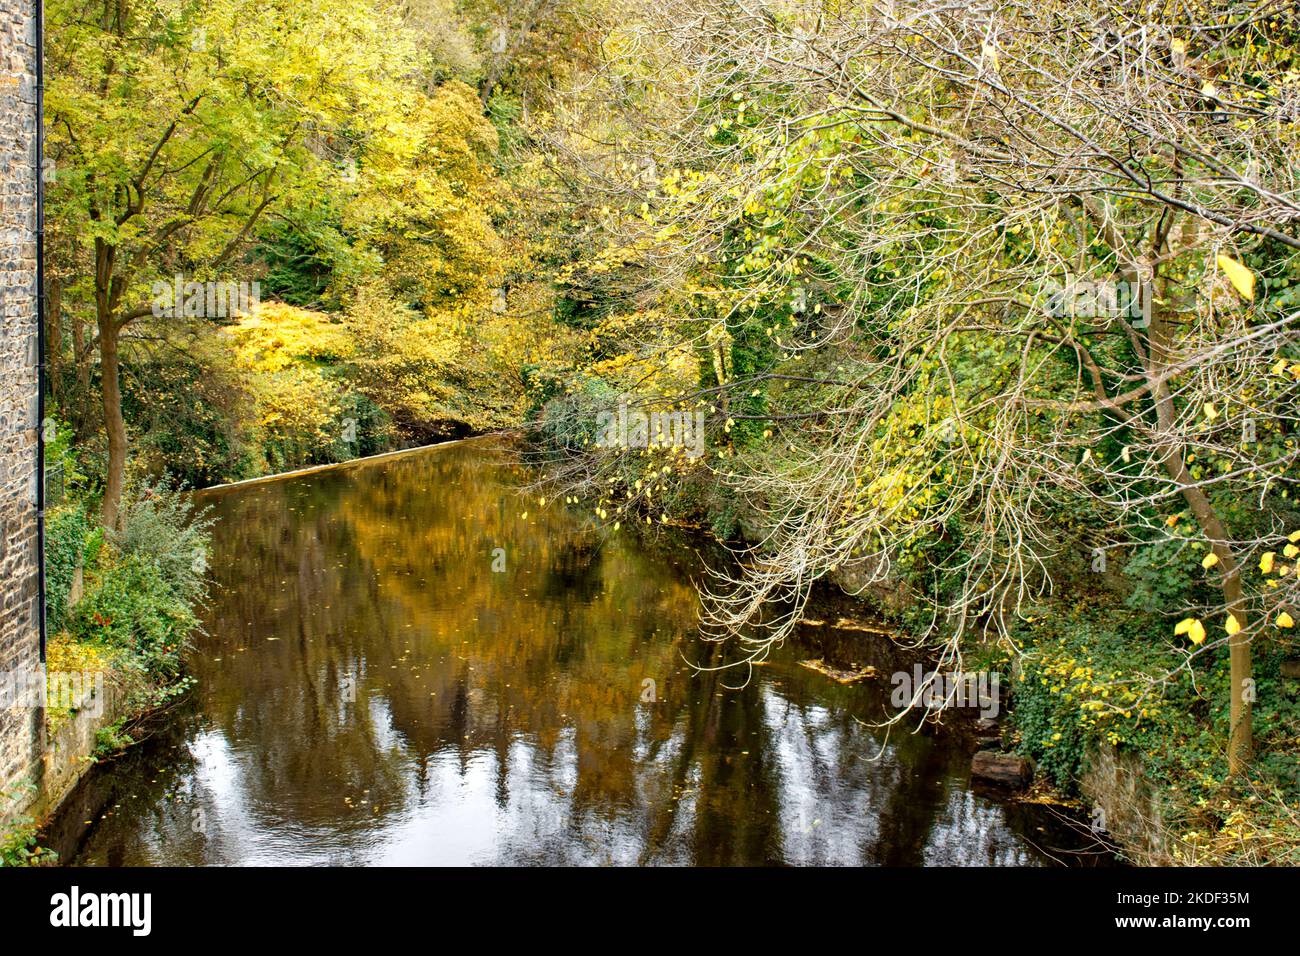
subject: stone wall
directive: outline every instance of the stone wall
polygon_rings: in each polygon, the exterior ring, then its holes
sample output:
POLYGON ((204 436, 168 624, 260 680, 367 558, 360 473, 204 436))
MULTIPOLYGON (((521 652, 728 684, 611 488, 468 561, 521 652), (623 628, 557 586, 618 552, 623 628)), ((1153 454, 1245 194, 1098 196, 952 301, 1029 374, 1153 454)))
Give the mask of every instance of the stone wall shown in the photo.
POLYGON ((1090 756, 1088 768, 1080 780, 1080 791, 1089 805, 1100 809, 1104 815, 1100 822, 1128 862, 1141 866, 1168 866, 1175 862, 1174 844, 1165 822, 1160 794, 1151 784, 1138 756, 1103 743, 1090 756))
MULTIPOLYGON (((38 624, 38 554, 36 502, 37 420, 36 188, 37 178, 36 138, 35 23, 33 0, 0 0, 0 605, 0 680, 11 682, 40 672, 38 624)), ((44 715, 42 707, 9 699, 0 701, 0 793, 17 793, 18 800, 0 801, 0 820, 25 809, 29 791, 19 789, 24 781, 39 785, 42 765, 44 715)))

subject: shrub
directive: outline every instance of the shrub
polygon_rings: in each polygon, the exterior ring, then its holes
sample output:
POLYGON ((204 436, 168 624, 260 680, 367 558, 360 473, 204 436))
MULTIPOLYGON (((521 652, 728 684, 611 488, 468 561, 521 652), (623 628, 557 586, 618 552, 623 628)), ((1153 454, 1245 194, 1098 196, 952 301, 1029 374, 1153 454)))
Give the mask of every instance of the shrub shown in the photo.
POLYGON ((58 855, 53 851, 40 847, 37 842, 37 828, 30 819, 23 817, 8 829, 0 832, 0 867, 25 867, 53 865, 57 863, 58 855))
POLYGON ((52 511, 47 518, 45 534, 47 625, 51 634, 60 631, 65 626, 70 590, 77 568, 83 565, 93 526, 83 509, 78 504, 52 511))
POLYGON ((80 641, 99 641, 131 651, 126 665, 143 670, 153 680, 167 682, 180 676, 182 655, 188 646, 188 635, 199 624, 191 603, 170 586, 159 566, 135 556, 126 557, 103 572, 95 587, 74 609, 68 630, 80 641))
POLYGON ((204 595, 211 516, 205 511, 193 512, 178 489, 166 482, 144 487, 125 508, 123 530, 111 536, 112 549, 67 622, 71 635, 81 641, 100 642, 130 651, 124 665, 142 672, 155 683, 167 684, 176 680, 182 672, 182 656, 189 645, 189 634, 199 625, 196 610, 204 595))
POLYGON ((157 568, 163 584, 185 602, 194 603, 203 596, 210 539, 210 527, 215 519, 206 508, 195 510, 185 499, 184 492, 165 480, 153 485, 145 485, 126 507, 122 531, 112 536, 112 541, 123 558, 157 568))

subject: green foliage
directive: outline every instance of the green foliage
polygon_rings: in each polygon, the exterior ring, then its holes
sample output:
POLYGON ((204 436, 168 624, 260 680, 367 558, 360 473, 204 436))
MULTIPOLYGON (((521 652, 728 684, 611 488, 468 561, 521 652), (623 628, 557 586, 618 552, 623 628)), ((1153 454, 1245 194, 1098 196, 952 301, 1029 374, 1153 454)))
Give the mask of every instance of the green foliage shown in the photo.
POLYGON ((80 504, 75 503, 55 510, 47 514, 45 534, 47 625, 51 633, 62 630, 65 624, 68 598, 76 570, 84 565, 93 525, 80 504))
MULTIPOLYGON (((1094 748, 1105 743, 1137 753, 1153 785, 1161 789, 1170 816, 1164 823, 1206 826, 1204 816, 1222 801, 1229 780, 1224 741, 1229 723, 1227 651, 1207 653, 1187 667, 1164 641, 1151 637, 1167 630, 1168 621, 1157 627, 1123 608, 1080 609, 1072 613, 1057 606, 1019 629, 1013 637, 1025 647, 1021 673, 1013 688, 1012 719, 1022 752, 1034 758, 1042 771, 1064 789, 1074 790, 1094 748)), ((1285 800, 1300 800, 1300 777, 1294 759, 1294 742, 1300 735, 1300 685, 1279 675, 1286 651, 1261 649, 1254 664, 1258 698, 1254 706, 1257 753, 1248 787, 1255 792, 1276 792, 1285 800)))
POLYGON ((195 509, 186 499, 185 493, 173 482, 164 480, 155 484, 142 486, 126 509, 123 529, 111 538, 122 557, 157 567, 164 585, 186 602, 196 602, 206 589, 205 577, 210 544, 210 528, 215 519, 207 508, 195 509))
POLYGON ((296 306, 314 309, 338 309, 341 305, 337 280, 358 267, 348 265, 361 257, 343 230, 342 215, 327 198, 325 202, 311 203, 289 211, 263 230, 253 254, 267 266, 261 281, 262 295, 296 306))
POLYGON ((38 846, 37 827, 29 818, 22 818, 10 825, 8 829, 0 832, 0 867, 25 867, 55 865, 58 861, 58 854, 38 846))
POLYGON ((54 439, 44 441, 44 454, 46 471, 61 470, 65 495, 74 495, 85 488, 88 481, 74 441, 75 436, 72 428, 62 420, 56 407, 47 407, 46 419, 42 426, 47 432, 51 423, 54 427, 54 439))
POLYGON ((1092 751, 1102 742, 1123 747, 1145 739, 1164 717, 1171 693, 1191 674, 1168 676, 1177 661, 1169 656, 1167 646, 1143 639, 1144 627, 1132 614, 1116 608, 1070 610, 1055 605, 1020 623, 1012 638, 1025 647, 1020 673, 1013 686, 1013 723, 1019 735, 1021 751, 1034 758, 1045 773, 1064 789, 1074 789, 1092 751))
POLYGON ((1197 566, 1183 557, 1186 545, 1173 539, 1167 539, 1140 546, 1124 567, 1124 574, 1134 583, 1126 602, 1131 609, 1148 611, 1153 608, 1174 608, 1188 605, 1193 594, 1195 581, 1190 569, 1197 566))
POLYGON ((182 675, 184 654, 190 646, 190 636, 199 624, 196 609, 204 593, 211 517, 204 512, 192 513, 181 492, 166 483, 143 487, 126 508, 124 530, 110 537, 109 560, 101 562, 67 624, 72 637, 80 641, 101 643, 130 652, 124 664, 160 687, 172 684, 182 675))
POLYGON ((135 466, 149 474, 170 473, 189 486, 199 487, 260 475, 259 435, 255 423, 255 391, 238 365, 225 336, 214 330, 201 327, 168 343, 170 347, 148 351, 132 349, 123 370, 125 393, 123 410, 137 437, 135 466))
POLYGON ((133 746, 136 741, 125 729, 126 721, 122 719, 98 730, 95 737, 95 746, 92 752, 92 758, 96 761, 102 761, 110 758, 133 746))
POLYGON ((190 632, 199 624, 191 606, 169 587, 158 566, 136 557, 126 558, 104 570, 94 588, 74 609, 69 626, 71 634, 79 641, 99 641, 130 651, 130 664, 152 679, 167 682, 180 676, 182 655, 188 649, 190 632))
POLYGON ((25 867, 51 865, 57 864, 57 854, 39 846, 37 838, 38 828, 35 821, 29 815, 21 814, 15 815, 10 813, 11 805, 17 805, 21 799, 36 792, 35 784, 25 781, 8 790, 0 791, 0 814, 8 817, 7 822, 0 826, 0 867, 25 867))
POLYGON ((620 393, 600 378, 586 377, 574 388, 556 396, 554 382, 545 391, 553 396, 545 400, 535 421, 534 435, 539 447, 562 454, 580 454, 591 449, 598 436, 598 415, 616 410, 620 399, 620 393))
POLYGON ((526 142, 521 123, 524 113, 522 100, 517 96, 499 91, 492 96, 488 104, 487 115, 497 132, 502 157, 508 157, 518 153, 526 142))

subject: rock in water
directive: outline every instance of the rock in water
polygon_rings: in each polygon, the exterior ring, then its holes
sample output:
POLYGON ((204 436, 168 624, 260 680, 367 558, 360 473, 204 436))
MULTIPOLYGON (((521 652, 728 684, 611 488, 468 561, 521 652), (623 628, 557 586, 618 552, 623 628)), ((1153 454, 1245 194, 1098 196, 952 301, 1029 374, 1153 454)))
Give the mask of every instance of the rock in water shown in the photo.
POLYGON ((972 763, 972 775, 975 779, 1001 786, 1019 789, 1028 786, 1033 777, 1033 767, 1027 759, 1013 754, 1004 754, 989 750, 975 753, 972 763))

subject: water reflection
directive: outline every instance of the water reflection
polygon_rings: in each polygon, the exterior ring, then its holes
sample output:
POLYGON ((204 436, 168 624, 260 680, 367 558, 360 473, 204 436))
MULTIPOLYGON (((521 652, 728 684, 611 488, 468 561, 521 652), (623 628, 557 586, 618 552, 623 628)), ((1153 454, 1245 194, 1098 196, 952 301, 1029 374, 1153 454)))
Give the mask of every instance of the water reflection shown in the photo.
MULTIPOLYGON (((193 667, 200 685, 188 712, 165 733, 87 780, 54 830, 66 860, 80 864, 829 864, 1038 864, 1044 833, 969 789, 966 753, 931 737, 897 733, 885 743, 858 719, 879 714, 884 687, 843 688, 796 664, 802 652, 790 647, 738 690, 736 672, 695 672, 686 661, 719 661, 721 650, 693 638, 695 598, 679 545, 595 530, 575 511, 518 497, 522 474, 508 445, 484 439, 414 455, 217 494, 216 595, 193 667), (505 549, 505 570, 492 571, 496 548, 505 549)), ((863 647, 862 664, 890 649, 863 647)))

